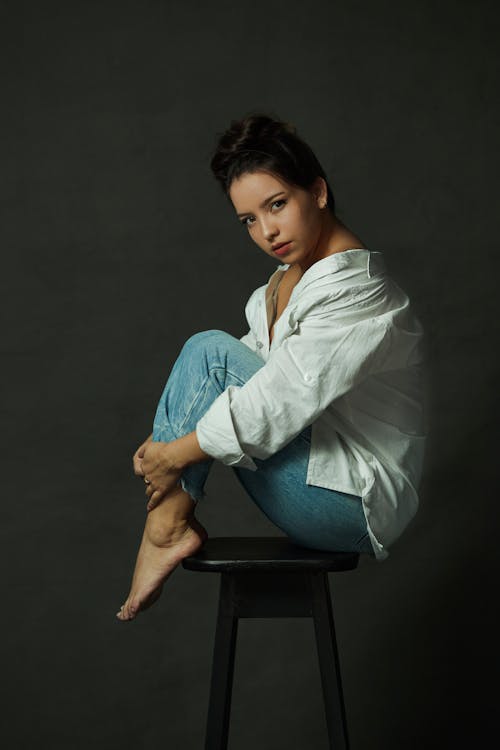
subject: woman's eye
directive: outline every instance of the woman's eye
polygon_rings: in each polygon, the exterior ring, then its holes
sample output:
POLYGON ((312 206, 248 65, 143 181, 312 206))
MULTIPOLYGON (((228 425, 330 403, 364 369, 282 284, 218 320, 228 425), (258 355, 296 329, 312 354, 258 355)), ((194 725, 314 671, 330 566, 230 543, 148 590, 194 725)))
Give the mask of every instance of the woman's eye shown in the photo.
MULTIPOLYGON (((275 206, 277 204, 285 204, 287 200, 283 199, 276 199, 271 205, 271 206, 275 206)), ((239 221, 244 226, 249 226, 248 222, 248 218, 249 219, 253 218, 250 216, 245 218, 239 221)))

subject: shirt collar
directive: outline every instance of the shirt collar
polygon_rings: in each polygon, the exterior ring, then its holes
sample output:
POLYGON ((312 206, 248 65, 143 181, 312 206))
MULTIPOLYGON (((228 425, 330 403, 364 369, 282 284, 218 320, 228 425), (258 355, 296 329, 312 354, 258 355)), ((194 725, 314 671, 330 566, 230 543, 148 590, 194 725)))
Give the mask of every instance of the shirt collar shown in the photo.
MULTIPOLYGON (((353 248, 327 256, 317 261, 310 266, 298 281, 294 289, 302 288, 313 281, 330 274, 334 274, 344 269, 360 269, 365 270, 368 277, 371 277, 378 273, 385 271, 385 264, 382 252, 365 249, 361 249, 353 248)), ((286 264, 278 266, 283 271, 287 269, 290 264, 286 264)))

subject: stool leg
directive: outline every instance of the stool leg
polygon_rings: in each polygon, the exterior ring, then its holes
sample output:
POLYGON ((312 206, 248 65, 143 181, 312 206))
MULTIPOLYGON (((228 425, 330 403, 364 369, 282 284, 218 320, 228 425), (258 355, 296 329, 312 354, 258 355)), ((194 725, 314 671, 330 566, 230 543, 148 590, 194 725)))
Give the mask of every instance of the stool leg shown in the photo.
POLYGON ((348 750, 349 747, 339 661, 327 572, 310 573, 312 593, 312 606, 318 654, 322 683, 330 750, 348 750))
POLYGON ((213 655, 211 683, 206 731, 205 750, 227 750, 234 666, 238 619, 234 612, 233 600, 234 582, 232 573, 221 573, 218 614, 217 620, 213 655))

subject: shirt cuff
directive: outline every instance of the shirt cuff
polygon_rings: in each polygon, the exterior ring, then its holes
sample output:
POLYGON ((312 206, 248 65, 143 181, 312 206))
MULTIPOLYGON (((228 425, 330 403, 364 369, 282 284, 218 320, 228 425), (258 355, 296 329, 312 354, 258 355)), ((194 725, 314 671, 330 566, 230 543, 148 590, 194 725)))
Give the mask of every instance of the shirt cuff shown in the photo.
POLYGON ((229 385, 214 401, 196 425, 196 434, 201 449, 209 455, 227 465, 256 471, 257 467, 251 457, 244 452, 239 442, 234 426, 231 413, 231 401, 234 393, 240 386, 229 385))

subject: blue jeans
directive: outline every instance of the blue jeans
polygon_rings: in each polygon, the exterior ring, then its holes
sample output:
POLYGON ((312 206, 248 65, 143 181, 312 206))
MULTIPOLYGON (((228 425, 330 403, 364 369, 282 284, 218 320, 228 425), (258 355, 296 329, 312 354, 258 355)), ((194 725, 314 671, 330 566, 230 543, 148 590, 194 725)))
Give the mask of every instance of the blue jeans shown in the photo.
MULTIPOLYGON (((231 467, 246 492, 270 521, 286 534, 294 544, 316 549, 336 551, 356 551, 374 555, 360 497, 329 489, 306 484, 307 469, 311 440, 311 426, 308 426, 294 439, 272 456, 264 460, 253 458, 258 471, 237 467, 231 467)), ((221 330, 207 330, 195 334, 187 340, 174 364, 158 405, 153 425, 153 441, 170 442, 195 430, 197 423, 215 399, 230 385, 242 386, 265 362, 240 340, 221 330)), ((204 486, 214 458, 186 467, 180 478, 181 487, 197 502, 205 496, 204 486)))

